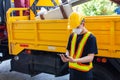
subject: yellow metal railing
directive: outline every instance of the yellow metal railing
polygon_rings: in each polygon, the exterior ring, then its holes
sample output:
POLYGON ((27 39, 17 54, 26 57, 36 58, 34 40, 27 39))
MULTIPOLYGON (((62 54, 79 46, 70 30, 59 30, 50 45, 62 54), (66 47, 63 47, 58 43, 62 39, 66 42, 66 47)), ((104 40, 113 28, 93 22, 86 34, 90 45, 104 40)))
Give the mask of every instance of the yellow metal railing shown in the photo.
POLYGON ((7 12, 6 17, 7 15, 7 22, 17 20, 28 20, 29 18, 29 16, 25 16, 23 15, 23 11, 25 11, 29 9, 27 8, 10 8, 7 12), (13 10, 14 11, 19 11, 19 16, 12 15, 13 10))

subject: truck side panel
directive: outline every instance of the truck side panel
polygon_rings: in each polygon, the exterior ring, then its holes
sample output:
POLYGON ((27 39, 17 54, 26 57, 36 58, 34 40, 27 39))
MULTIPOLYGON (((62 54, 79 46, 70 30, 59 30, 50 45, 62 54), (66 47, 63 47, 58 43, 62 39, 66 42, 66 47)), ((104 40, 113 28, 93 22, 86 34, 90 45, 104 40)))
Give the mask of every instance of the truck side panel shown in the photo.
POLYGON ((120 40, 119 36, 120 32, 119 26, 120 28, 119 24, 120 26, 120 16, 95 16, 91 17, 87 17, 86 20, 86 26, 89 31, 90 31, 96 36, 98 45, 99 52, 98 56, 109 57, 120 58, 119 55, 120 57, 120 40))
MULTIPOLYGON (((65 52, 66 47, 68 38, 70 33, 70 32, 67 28, 67 20, 62 20, 64 21, 60 20, 46 21, 36 21, 32 20, 34 21, 19 21, 14 22, 12 26, 11 25, 13 35, 12 35, 11 39, 12 41, 11 45, 16 46, 23 47, 23 49, 25 48, 30 49, 50 51, 59 52, 65 52)), ((12 50, 12 54, 19 54, 19 50, 13 48, 11 48, 15 50, 12 50)))

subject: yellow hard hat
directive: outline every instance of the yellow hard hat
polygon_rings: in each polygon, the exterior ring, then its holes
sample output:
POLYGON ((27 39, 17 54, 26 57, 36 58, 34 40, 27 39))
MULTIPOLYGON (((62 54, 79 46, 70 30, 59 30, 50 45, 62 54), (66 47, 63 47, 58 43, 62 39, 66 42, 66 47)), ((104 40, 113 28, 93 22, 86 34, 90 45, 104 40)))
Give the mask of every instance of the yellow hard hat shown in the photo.
POLYGON ((79 14, 80 13, 74 12, 72 12, 69 17, 68 22, 69 26, 71 27, 69 28, 73 28, 72 29, 77 27, 81 24, 85 17, 84 16, 79 14))

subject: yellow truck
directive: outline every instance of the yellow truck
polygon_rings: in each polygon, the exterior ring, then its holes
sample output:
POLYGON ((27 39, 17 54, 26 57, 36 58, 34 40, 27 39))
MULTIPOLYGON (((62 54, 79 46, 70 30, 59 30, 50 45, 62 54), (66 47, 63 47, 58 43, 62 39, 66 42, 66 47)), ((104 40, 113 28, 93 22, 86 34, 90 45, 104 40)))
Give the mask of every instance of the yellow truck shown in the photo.
MULTIPOLYGON (((72 28, 68 26, 68 20, 66 19, 46 20, 36 20, 34 19, 32 9, 30 15, 31 16, 23 16, 22 12, 28 9, 26 8, 12 8, 8 10, 7 15, 7 28, 8 36, 9 54, 14 56, 11 61, 11 71, 16 71, 32 75, 35 75, 39 73, 44 72, 54 74, 57 76, 63 75, 69 72, 68 71, 67 63, 63 63, 58 55, 58 54, 67 52, 66 51, 66 47, 69 36, 71 34, 72 28), (20 12, 20 16, 11 16, 11 12, 16 11, 14 10, 19 10, 20 12)), ((94 76, 94 80, 120 80, 120 36, 119 38, 120 32, 120 16, 118 15, 116 16, 88 16, 85 18, 86 22, 85 26, 86 26, 88 30, 92 32, 96 37, 97 39, 98 49, 98 53, 95 57, 94 62, 94 67, 93 71, 94 76)))

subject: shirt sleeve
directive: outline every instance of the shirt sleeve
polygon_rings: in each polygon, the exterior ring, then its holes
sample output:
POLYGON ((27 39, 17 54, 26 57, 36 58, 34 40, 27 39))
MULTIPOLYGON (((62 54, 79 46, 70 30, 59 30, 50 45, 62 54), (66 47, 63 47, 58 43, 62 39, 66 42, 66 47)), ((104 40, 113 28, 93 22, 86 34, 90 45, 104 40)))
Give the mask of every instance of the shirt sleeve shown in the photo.
POLYGON ((86 53, 91 54, 97 54, 98 52, 96 39, 94 36, 92 36, 89 38, 88 45, 88 52, 86 53))
POLYGON ((73 34, 72 33, 69 37, 67 47, 67 48, 65 49, 70 50, 71 46, 71 42, 73 34))

